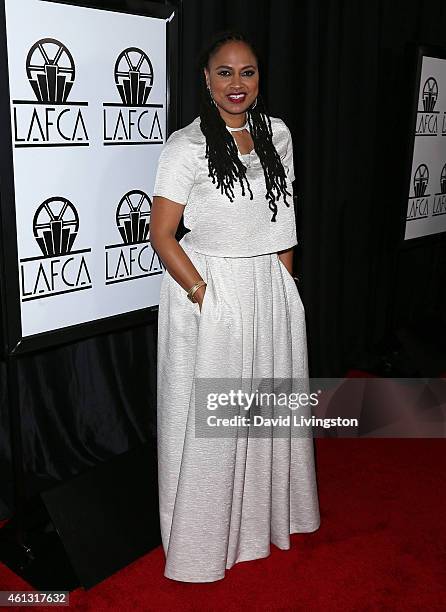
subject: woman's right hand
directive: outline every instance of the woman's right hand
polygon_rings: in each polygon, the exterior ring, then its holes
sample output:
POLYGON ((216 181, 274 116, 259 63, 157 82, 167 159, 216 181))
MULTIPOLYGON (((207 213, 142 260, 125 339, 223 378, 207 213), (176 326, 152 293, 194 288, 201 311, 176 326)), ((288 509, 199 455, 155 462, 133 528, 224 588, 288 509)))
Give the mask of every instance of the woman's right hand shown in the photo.
MULTIPOLYGON (((198 281, 203 280, 186 252, 176 239, 176 233, 184 206, 161 196, 153 196, 150 221, 150 240, 152 248, 156 251, 167 271, 185 292, 184 299, 188 300, 187 293, 198 281)), ((201 312, 201 304, 204 297, 205 287, 200 287, 194 294, 201 312)))
POLYGON ((196 290, 194 294, 194 297, 196 301, 199 305, 200 313, 201 311, 202 301, 203 301, 206 290, 206 285, 203 285, 196 290))

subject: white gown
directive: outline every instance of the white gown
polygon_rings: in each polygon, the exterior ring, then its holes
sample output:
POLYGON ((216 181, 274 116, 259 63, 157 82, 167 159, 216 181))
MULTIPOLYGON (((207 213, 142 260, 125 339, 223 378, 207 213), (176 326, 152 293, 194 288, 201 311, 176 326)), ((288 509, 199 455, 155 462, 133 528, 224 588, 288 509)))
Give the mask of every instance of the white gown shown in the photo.
MULTIPOLYGON (((165 577, 190 582, 210 582, 224 578, 225 571, 238 562, 269 556, 271 542, 281 549, 290 549, 290 534, 316 531, 320 524, 320 520, 311 428, 304 435, 291 425, 284 437, 254 435, 252 427, 240 427, 236 437, 197 437, 195 429, 196 420, 207 414, 203 405, 195 404, 195 379, 217 378, 240 382, 244 389, 255 391, 255 381, 265 379, 293 379, 293 390, 307 391, 308 372, 305 317, 304 308, 295 282, 274 251, 247 256, 203 253, 197 250, 194 229, 179 241, 207 285, 201 312, 198 305, 189 301, 184 290, 166 270, 161 287, 158 324, 158 377, 157 402, 159 502, 162 542, 166 556, 165 577)), ((181 195, 163 187, 163 167, 158 172, 155 193, 181 203, 181 195)), ((219 232, 217 215, 215 231, 219 232)))

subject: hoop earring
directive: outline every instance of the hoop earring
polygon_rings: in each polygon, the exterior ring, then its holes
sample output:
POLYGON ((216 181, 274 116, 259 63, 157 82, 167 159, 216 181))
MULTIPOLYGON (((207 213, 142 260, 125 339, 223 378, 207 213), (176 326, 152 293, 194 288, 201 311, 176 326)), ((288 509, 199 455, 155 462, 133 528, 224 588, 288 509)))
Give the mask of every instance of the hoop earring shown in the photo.
POLYGON ((211 89, 210 88, 208 84, 207 87, 208 93, 212 103, 213 103, 214 106, 218 106, 217 105, 212 95, 211 89))
POLYGON ((254 103, 249 109, 251 112, 257 105, 257 96, 254 103))

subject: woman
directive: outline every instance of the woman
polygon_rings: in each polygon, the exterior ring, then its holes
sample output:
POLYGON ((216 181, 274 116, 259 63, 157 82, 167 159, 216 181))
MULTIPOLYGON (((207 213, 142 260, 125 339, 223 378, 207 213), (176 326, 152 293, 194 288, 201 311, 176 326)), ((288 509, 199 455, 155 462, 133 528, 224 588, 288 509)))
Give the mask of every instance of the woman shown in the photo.
MULTIPOLYGON (((292 194, 293 162, 291 135, 284 121, 267 115, 260 96, 258 58, 251 44, 239 34, 228 33, 218 36, 204 54, 201 66, 202 94, 200 117, 170 136, 161 154, 155 183, 150 230, 151 242, 166 267, 160 294, 158 334, 158 445, 160 513, 162 541, 166 557, 165 576, 179 581, 206 582, 220 580, 235 563, 269 556, 271 542, 282 549, 290 549, 290 533, 315 531, 320 523, 312 437, 286 431, 285 435, 257 434, 252 426, 241 426, 234 436, 221 431, 200 436, 195 429, 198 420, 206 417, 206 406, 197 397, 196 380, 223 379, 255 392, 254 380, 281 380, 308 381, 304 309, 292 273, 293 247, 297 242, 292 194), (184 210, 184 225, 191 230, 178 243, 174 236, 184 210)), ((246 415, 246 407, 238 413, 246 415)))

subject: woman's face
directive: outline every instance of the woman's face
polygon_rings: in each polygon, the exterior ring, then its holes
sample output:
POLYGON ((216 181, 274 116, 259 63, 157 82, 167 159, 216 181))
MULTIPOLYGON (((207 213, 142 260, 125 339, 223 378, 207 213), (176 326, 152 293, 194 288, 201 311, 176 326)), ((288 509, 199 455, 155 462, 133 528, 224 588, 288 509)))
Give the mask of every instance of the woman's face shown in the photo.
POLYGON ((220 47, 214 55, 209 59, 208 68, 204 69, 206 80, 210 88, 214 100, 223 119, 228 125, 235 127, 234 123, 244 123, 244 113, 254 102, 258 94, 259 76, 256 58, 248 45, 240 41, 229 41, 220 47))

